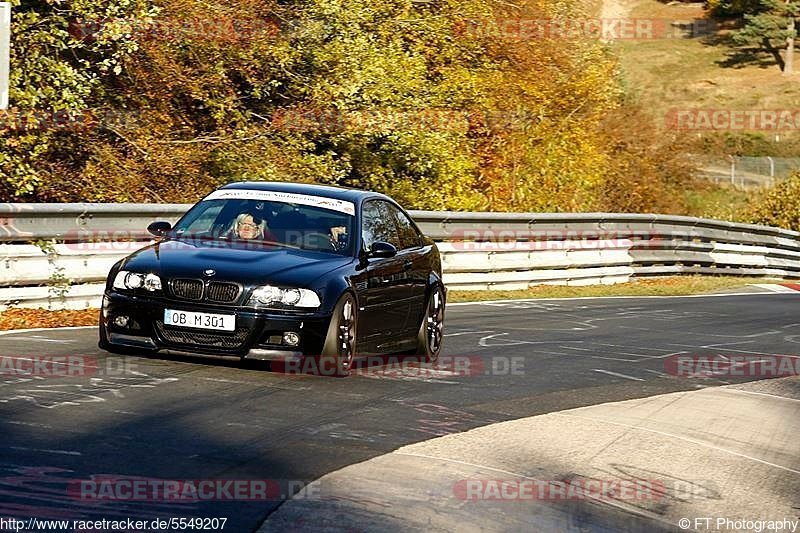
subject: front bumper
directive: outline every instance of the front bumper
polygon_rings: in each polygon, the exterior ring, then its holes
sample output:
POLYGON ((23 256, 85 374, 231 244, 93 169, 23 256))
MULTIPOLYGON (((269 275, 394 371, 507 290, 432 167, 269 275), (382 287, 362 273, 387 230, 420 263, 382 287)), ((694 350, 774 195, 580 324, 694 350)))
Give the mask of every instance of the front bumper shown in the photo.
POLYGON ((101 312, 102 332, 107 343, 114 346, 152 351, 162 351, 270 360, 289 360, 312 354, 320 354, 330 321, 331 316, 312 313, 286 312, 181 301, 154 296, 129 295, 113 291, 106 291, 101 312), (163 323, 164 311, 168 309, 221 314, 236 314, 236 330, 231 332, 169 326, 163 323), (300 343, 296 346, 289 346, 283 342, 283 333, 292 331, 299 335, 300 343), (115 324, 115 317, 128 316, 128 324, 123 327, 115 324))

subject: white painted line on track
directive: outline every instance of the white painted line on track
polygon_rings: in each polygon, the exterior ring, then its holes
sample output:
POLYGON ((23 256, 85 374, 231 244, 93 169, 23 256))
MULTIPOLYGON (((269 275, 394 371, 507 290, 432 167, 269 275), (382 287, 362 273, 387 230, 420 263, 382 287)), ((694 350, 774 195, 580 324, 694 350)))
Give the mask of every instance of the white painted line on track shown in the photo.
POLYGON ((233 380, 221 378, 200 377, 200 379, 208 381, 224 383, 239 384, 243 384, 248 385, 252 384, 252 382, 233 380))
POLYGON ((23 333, 36 332, 61 331, 69 330, 92 329, 96 329, 99 327, 95 325, 93 326, 71 326, 67 327, 45 328, 36 328, 24 329, 8 330, 0 331, 0 336, 11 335, 23 333))
POLYGON ((444 337, 451 337, 472 334, 480 334, 491 333, 494 331, 492 330, 487 330, 483 331, 466 331, 456 332, 445 334, 444 333, 444 337))
MULTIPOLYGON (((606 346, 618 348, 622 348, 629 349, 631 348, 639 350, 648 350, 660 352, 663 350, 659 348, 642 347, 638 346, 633 346, 614 344, 598 342, 593 343, 593 344, 602 346, 606 346)), ((641 354, 628 354, 631 355, 639 355, 641 354)), ((650 355, 645 357, 651 357, 650 355)))
MULTIPOLYGON (((286 385, 282 382, 276 382, 254 381, 252 382, 219 378, 204 377, 200 376, 199 379, 212 382, 213 383, 251 385, 255 385, 272 389, 291 391, 296 391, 309 390, 311 387, 306 387, 286 385)), ((322 377, 320 376, 313 376, 309 374, 295 374, 291 377, 322 377)), ((286 383, 291 383, 291 381, 286 383)))
POLYGON ((29 451, 41 453, 46 453, 63 455, 80 456, 83 454, 77 451, 57 450, 47 449, 40 449, 24 447, 14 446, 9 446, 8 449, 19 451, 29 451))
MULTIPOLYGON (((733 352, 747 354, 762 355, 774 357, 783 357, 795 359, 800 358, 800 355, 794 354, 779 354, 750 350, 744 350, 733 348, 724 348, 729 352, 733 352)), ((697 346, 683 344, 671 343, 669 344, 673 346, 683 346, 693 348, 697 350, 704 349, 715 349, 721 346, 726 346, 732 344, 740 344, 738 343, 712 344, 709 345, 697 346)), ((727 360, 727 357, 721 354, 711 354, 727 360)), ((676 352, 680 354, 684 352, 676 352)), ((727 355, 735 355, 730 353, 727 355)))
POLYGON ((56 343, 63 344, 73 343, 75 340, 63 339, 49 339, 44 337, 38 336, 9 336, 10 338, 18 340, 22 340, 36 342, 56 343))
POLYGON ((609 371, 600 369, 593 369, 594 372, 602 373, 605 374, 622 378, 637 381, 645 381, 644 379, 631 376, 614 372, 609 371))
POLYGON ((45 429, 53 429, 53 426, 48 425, 44 424, 36 423, 25 422, 12 420, 7 420, 3 422, 5 423, 15 425, 34 427, 45 429))
POLYGON ((576 297, 550 298, 538 298, 495 300, 488 300, 468 302, 459 302, 446 304, 448 308, 458 306, 476 305, 506 303, 525 302, 541 302, 560 301, 583 300, 624 299, 657 299, 680 298, 712 298, 738 296, 769 296, 790 294, 792 293, 800 295, 799 291, 791 291, 791 293, 777 292, 754 292, 732 293, 708 294, 682 295, 659 295, 637 296, 598 296, 576 297))
POLYGON ((564 345, 558 347, 561 348, 580 351, 586 351, 590 352, 594 351, 593 349, 576 347, 566 346, 562 346, 564 345))
POLYGON ((662 359, 673 356, 681 354, 686 353, 686 351, 679 351, 677 352, 673 352, 665 354, 650 356, 644 359, 640 359, 640 361, 643 360, 662 359))
MULTIPOLYGON (((43 359, 41 356, 36 357, 18 356, 8 356, 0 355, 0 360, 7 361, 26 361, 30 362, 35 363, 43 359)), ((67 367, 72 367, 75 363, 74 361, 59 361, 48 359, 47 364, 59 365, 67 367)), ((24 375, 24 377, 29 377, 33 378, 42 376, 34 376, 24 375)), ((54 357, 66 357, 64 356, 51 356, 54 357)))

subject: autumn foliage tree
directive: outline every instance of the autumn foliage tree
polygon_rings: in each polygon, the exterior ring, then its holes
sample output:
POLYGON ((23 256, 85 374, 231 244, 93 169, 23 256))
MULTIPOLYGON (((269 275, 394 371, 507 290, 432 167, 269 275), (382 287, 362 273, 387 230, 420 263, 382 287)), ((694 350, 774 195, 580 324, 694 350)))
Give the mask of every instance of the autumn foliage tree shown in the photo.
POLYGON ((767 191, 752 207, 747 216, 750 222, 800 231, 800 172, 794 174, 767 191))
POLYGON ((621 140, 627 130, 609 119, 623 107, 615 60, 603 44, 590 36, 528 35, 503 21, 561 19, 583 15, 577 1, 531 2, 520 8, 487 0, 414 1, 410 0, 311 0, 307 2, 248 0, 215 3, 193 0, 15 0, 12 110, 0 135, 0 178, 4 200, 190 202, 225 182, 244 179, 318 182, 381 190, 412 208, 561 211, 633 209, 652 210, 675 202, 677 187, 658 189, 675 161, 670 157, 651 156, 649 164, 637 164, 643 146, 621 140), (47 117, 66 110, 63 120, 20 123, 19 116, 47 117), (647 188, 633 206, 629 190, 647 188))

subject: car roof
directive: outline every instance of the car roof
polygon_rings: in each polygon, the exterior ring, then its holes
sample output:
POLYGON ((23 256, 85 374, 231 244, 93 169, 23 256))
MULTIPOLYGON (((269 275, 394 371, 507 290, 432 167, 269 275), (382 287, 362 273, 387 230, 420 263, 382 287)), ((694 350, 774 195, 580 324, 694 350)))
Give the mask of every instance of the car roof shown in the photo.
POLYGON ((328 185, 310 184, 306 183, 250 181, 228 183, 219 189, 246 189, 282 192, 299 194, 318 195, 340 200, 350 201, 355 203, 359 200, 368 197, 381 197, 386 198, 385 196, 374 192, 328 185))

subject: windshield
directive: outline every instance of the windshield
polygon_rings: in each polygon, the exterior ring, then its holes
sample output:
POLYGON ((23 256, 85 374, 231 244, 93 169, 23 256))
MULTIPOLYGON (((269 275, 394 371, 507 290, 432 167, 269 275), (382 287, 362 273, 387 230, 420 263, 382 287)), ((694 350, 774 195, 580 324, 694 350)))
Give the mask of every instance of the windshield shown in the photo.
POLYGON ((352 241, 354 220, 352 203, 305 195, 288 195, 266 191, 251 191, 258 194, 249 194, 245 191, 238 191, 234 194, 216 194, 229 192, 224 190, 210 195, 187 212, 172 230, 171 237, 182 240, 193 239, 235 243, 237 247, 248 245, 258 249, 291 248, 347 255, 352 253, 352 241), (285 201, 284 196, 295 202, 285 201))

